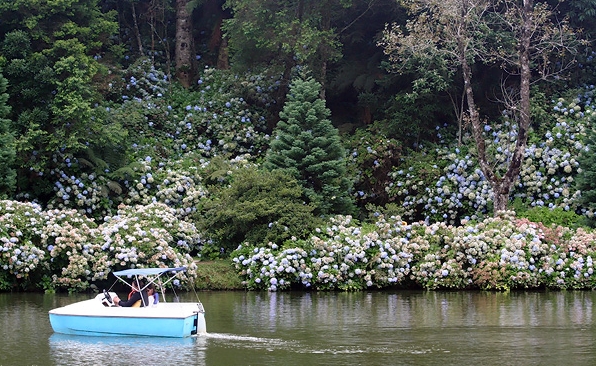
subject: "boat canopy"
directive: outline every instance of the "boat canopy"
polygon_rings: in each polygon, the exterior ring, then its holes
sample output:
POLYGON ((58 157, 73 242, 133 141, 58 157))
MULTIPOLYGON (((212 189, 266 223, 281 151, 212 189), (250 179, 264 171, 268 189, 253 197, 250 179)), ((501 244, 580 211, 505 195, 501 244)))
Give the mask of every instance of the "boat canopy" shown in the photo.
POLYGON ((160 275, 167 272, 173 272, 186 271, 187 267, 178 267, 174 268, 143 268, 129 269, 118 271, 112 273, 116 276, 143 276, 160 275))
POLYGON ((133 283, 139 284, 139 276, 143 276, 147 279, 147 283, 139 290, 144 291, 150 284, 158 284, 162 289, 162 297, 163 295, 163 287, 170 282, 176 277, 177 273, 186 271, 187 267, 177 267, 173 268, 139 268, 122 270, 113 272, 114 276, 123 283, 132 288, 133 283), (161 277, 163 274, 167 274, 167 279, 162 282, 161 277), (122 278, 125 277, 131 278, 130 283, 122 278))

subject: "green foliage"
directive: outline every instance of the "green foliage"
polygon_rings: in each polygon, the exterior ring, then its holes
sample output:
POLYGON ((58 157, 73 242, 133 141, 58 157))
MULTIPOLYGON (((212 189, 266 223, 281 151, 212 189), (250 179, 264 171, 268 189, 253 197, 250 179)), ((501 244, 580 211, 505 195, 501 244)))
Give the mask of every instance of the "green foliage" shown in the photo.
POLYGON ((389 180, 388 173, 401 162, 402 154, 402 145, 400 141, 394 138, 388 137, 392 134, 386 133, 383 123, 375 123, 366 127, 366 129, 360 129, 354 134, 347 137, 347 144, 351 152, 347 158, 349 175, 356 177, 354 185, 354 195, 359 206, 364 206, 371 203, 378 205, 383 205, 387 203, 389 199, 387 190, 384 188, 389 185, 389 180))
POLYGON ((206 290, 237 290, 243 288, 241 280, 233 267, 228 260, 216 260, 212 261, 202 261, 197 264, 197 277, 193 286, 197 289, 206 290))
MULTIPOLYGON (((9 101, 13 108, 14 121, 22 114, 37 110, 47 111, 49 102, 55 92, 55 82, 56 76, 52 67, 51 60, 46 54, 39 52, 34 52, 30 34, 21 30, 16 30, 6 34, 2 44, 2 50, 7 59, 4 75, 10 80, 8 92, 11 97, 9 101)), ((28 126, 25 122, 17 124, 20 133, 26 133, 28 126)))
POLYGON ((581 29, 587 39, 593 39, 593 37, 596 32, 596 27, 592 21, 596 15, 596 2, 593 0, 575 0, 573 1, 561 1, 559 4, 562 12, 566 13, 571 24, 577 29, 581 29))
MULTIPOLYGON (((443 221, 445 211, 436 209, 429 212, 426 199, 420 199, 420 197, 425 197, 431 188, 435 186, 437 182, 443 174, 444 169, 447 161, 438 160, 437 150, 427 149, 422 150, 411 150, 403 156, 401 163, 395 166, 393 172, 394 182, 389 185, 388 192, 390 200, 403 203, 400 214, 406 217, 410 217, 414 220, 423 220, 427 217, 433 221, 443 221), (417 197, 418 199, 408 199, 417 197)), ((457 217, 461 214, 469 214, 472 212, 458 213, 453 215, 457 217)), ((439 206, 444 206, 440 202, 439 206)))
POLYGON ((0 4, 0 12, 8 16, 3 24, 5 30, 23 29, 27 31, 36 44, 35 48, 39 50, 59 39, 77 38, 82 43, 88 45, 92 51, 101 51, 103 46, 110 45, 109 37, 117 32, 118 26, 115 12, 102 13, 97 0, 72 0, 50 1, 8 0, 2 0, 0 4))
POLYGON ((0 73, 0 172, 3 172, 0 176, 0 199, 5 199, 9 197, 14 193, 16 186, 16 171, 14 165, 14 161, 16 157, 16 153, 14 141, 14 136, 10 120, 6 118, 9 114, 10 108, 7 104, 8 94, 6 93, 7 85, 7 81, 0 73))
POLYGON ((2 53, 4 57, 8 60, 20 59, 24 59, 30 55, 31 51, 31 41, 29 35, 25 31, 21 30, 16 30, 5 34, 4 40, 2 44, 2 53))
POLYGON ((261 65, 266 65, 278 70, 283 69, 287 70, 296 64, 304 65, 318 71, 324 63, 338 59, 340 55, 339 49, 341 45, 335 40, 336 35, 328 22, 332 3, 335 10, 343 7, 332 1, 311 2, 308 6, 293 1, 253 0, 226 0, 224 7, 230 9, 235 16, 224 21, 223 27, 229 41, 233 64, 236 68, 251 68, 261 65))
POLYGON ((1 271, 0 274, 0 291, 8 291, 12 290, 13 284, 13 279, 11 274, 7 271, 1 271))
POLYGON ((114 131, 92 116, 92 107, 99 98, 92 79, 98 74, 100 55, 111 47, 111 37, 117 29, 114 13, 102 14, 96 0, 37 2, 16 0, 12 2, 0 2, 0 13, 10 15, 1 29, 3 39, 2 50, 7 53, 6 76, 9 80, 10 102, 15 121, 17 160, 19 171, 19 187, 21 191, 33 191, 45 200, 52 190, 54 169, 68 168, 66 161, 85 153, 87 149, 97 147, 96 151, 111 148, 101 140, 110 140, 114 131), (36 180, 20 179, 30 174, 36 176, 36 180))
POLYGON ((277 88, 277 78, 267 78, 262 75, 242 74, 234 74, 227 70, 219 70, 206 68, 197 82, 197 89, 189 93, 175 87, 170 95, 171 119, 176 122, 174 131, 167 131, 174 136, 175 148, 182 152, 192 149, 208 157, 224 154, 234 156, 249 154, 257 160, 266 150, 269 137, 266 133, 266 116, 273 101, 271 95, 277 88))
POLYGON ((419 144, 423 144, 427 141, 436 142, 436 137, 433 133, 433 129, 438 125, 443 125, 447 121, 454 121, 454 95, 462 94, 453 83, 453 73, 445 70, 445 65, 439 65, 446 60, 434 60, 431 56, 431 60, 418 60, 423 65, 409 65, 399 72, 406 74, 399 77, 389 78, 383 83, 397 82, 403 85, 411 85, 384 101, 383 105, 385 120, 383 121, 385 131, 392 136, 399 136, 404 146, 416 148, 419 144))
POLYGON ((75 40, 71 39, 66 41, 57 41, 54 45, 54 51, 60 54, 68 52, 67 56, 59 58, 54 65, 54 71, 58 78, 55 83, 56 92, 50 108, 52 115, 51 123, 57 127, 48 141, 47 149, 51 152, 56 152, 60 150, 76 154, 86 149, 88 141, 94 139, 97 134, 102 132, 102 128, 98 126, 94 128, 91 118, 91 102, 93 95, 91 88, 91 81, 97 70, 97 66, 93 59, 85 55, 83 46, 75 40))
MULTIPOLYGON (((552 113, 552 103, 546 92, 537 88, 533 88, 531 98, 532 130, 528 137, 528 144, 530 145, 534 144, 539 145, 543 142, 543 138, 549 131, 556 122, 557 117, 556 114, 552 113)), ((573 91, 567 96, 571 99, 577 95, 577 91, 573 91)))
POLYGON ((554 208, 542 207, 532 207, 528 208, 517 199, 513 202, 513 208, 519 217, 526 218, 533 222, 539 222, 547 226, 560 226, 572 228, 578 228, 586 224, 586 218, 583 216, 571 211, 566 211, 559 207, 554 208))
POLYGON ((147 204, 154 201, 163 202, 176 209, 183 217, 202 208, 201 200, 208 194, 201 183, 203 179, 208 183, 223 184, 230 168, 247 163, 247 159, 260 160, 270 138, 265 132, 264 118, 257 112, 258 108, 250 108, 245 98, 257 98, 262 101, 269 100, 268 93, 275 89, 274 80, 251 76, 245 80, 228 72, 212 69, 206 70, 198 84, 198 90, 190 92, 175 85, 169 85, 167 76, 147 59, 140 59, 105 85, 110 100, 93 109, 91 119, 102 123, 103 128, 84 152, 72 157, 63 157, 58 161, 62 165, 50 172, 55 179, 54 195, 49 201, 50 207, 72 207, 98 218, 114 212, 119 204, 147 204), (244 88, 235 88, 236 83, 240 83, 244 88))
POLYGON ((576 183, 577 189, 581 191, 581 198, 582 206, 586 208, 590 212, 588 218, 591 226, 596 226, 596 216, 592 213, 596 212, 596 135, 595 126, 596 118, 593 114, 587 129, 586 127, 586 149, 583 150, 579 158, 580 167, 582 167, 581 171, 577 176, 576 183))
POLYGON ((230 184, 217 191, 212 199, 204 204, 204 214, 197 216, 198 226, 205 231, 207 236, 213 239, 215 244, 229 252, 234 249, 240 244, 246 241, 255 244, 270 242, 280 243, 292 237, 302 238, 307 237, 319 221, 312 213, 313 208, 303 202, 301 196, 302 190, 298 184, 293 178, 279 170, 271 171, 258 170, 254 168, 246 168, 235 171, 232 175, 230 184))
POLYGON ((224 253, 222 253, 222 248, 216 244, 212 242, 210 242, 202 246, 200 253, 199 254, 201 260, 208 261, 219 259, 224 253))
POLYGON ((269 169, 282 169, 298 180, 303 187, 306 200, 314 206, 316 214, 353 213, 353 202, 350 196, 351 182, 346 176, 346 169, 345 150, 341 143, 338 132, 328 119, 330 112, 325 106, 325 102, 319 96, 320 84, 310 77, 303 79, 297 79, 292 83, 287 101, 280 115, 281 119, 274 133, 274 138, 266 158, 265 167, 269 169))
MULTIPOLYGON (((574 182, 578 173, 583 169, 578 160, 580 153, 586 153, 584 137, 594 113, 593 99, 594 89, 590 87, 573 93, 569 98, 545 100, 543 93, 533 99, 533 107, 535 128, 529 130, 528 145, 524 151, 520 174, 511 193, 511 199, 517 198, 519 204, 515 206, 516 211, 532 207, 560 208, 564 210, 590 216, 594 211, 579 202, 580 194, 574 182)), ((391 198, 405 209, 401 213, 407 220, 446 220, 452 224, 463 220, 477 220, 490 211, 493 197, 492 190, 474 158, 475 149, 468 133, 463 134, 461 145, 455 142, 449 129, 437 127, 437 137, 445 138, 440 145, 427 145, 419 151, 405 153, 402 162, 395 166, 389 177, 391 181, 386 187, 391 198)), ((502 171, 514 147, 516 134, 508 131, 516 121, 505 112, 500 121, 483 129, 483 137, 490 146, 487 150, 495 164, 494 171, 502 171)))

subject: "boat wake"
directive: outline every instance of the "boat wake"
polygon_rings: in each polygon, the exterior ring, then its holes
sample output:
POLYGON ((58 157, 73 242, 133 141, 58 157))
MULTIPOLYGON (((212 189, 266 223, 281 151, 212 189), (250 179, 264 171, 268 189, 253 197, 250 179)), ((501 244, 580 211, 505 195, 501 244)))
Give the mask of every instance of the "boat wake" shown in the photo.
POLYGON ((208 333, 198 336, 213 340, 228 342, 231 344, 237 343, 239 345, 248 343, 253 345, 276 346, 282 347, 294 343, 290 341, 286 341, 279 339, 237 335, 221 333, 208 333))
POLYGON ((323 355, 358 354, 377 354, 381 355, 396 354, 409 354, 413 355, 420 354, 441 353, 445 351, 440 349, 416 348, 402 348, 398 350, 393 347, 376 346, 370 346, 362 347, 350 345, 331 345, 324 347, 303 344, 298 341, 290 341, 281 339, 249 336, 219 333, 207 333, 199 336, 206 338, 207 348, 214 343, 220 347, 240 349, 262 349, 270 351, 284 351, 297 354, 319 354, 323 355))

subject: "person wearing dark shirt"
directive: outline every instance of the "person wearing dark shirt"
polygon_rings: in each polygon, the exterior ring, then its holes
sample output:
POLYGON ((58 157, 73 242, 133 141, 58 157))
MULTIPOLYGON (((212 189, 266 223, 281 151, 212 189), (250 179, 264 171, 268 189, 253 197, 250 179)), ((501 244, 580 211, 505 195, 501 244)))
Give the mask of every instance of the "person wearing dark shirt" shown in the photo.
POLYGON ((113 301, 116 306, 127 307, 134 307, 138 306, 143 307, 149 304, 148 296, 146 290, 139 291, 139 285, 142 289, 144 284, 140 283, 138 284, 133 280, 132 290, 128 297, 128 300, 125 301, 121 300, 118 296, 114 297, 113 301))

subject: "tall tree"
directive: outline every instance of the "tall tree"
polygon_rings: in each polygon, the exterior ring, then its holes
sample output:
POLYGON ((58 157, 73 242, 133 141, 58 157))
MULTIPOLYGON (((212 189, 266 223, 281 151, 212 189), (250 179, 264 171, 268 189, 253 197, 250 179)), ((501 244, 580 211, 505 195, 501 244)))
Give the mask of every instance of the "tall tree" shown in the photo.
POLYGON ((33 1, 21 0, 0 0, 0 15, 4 20, 0 27, 3 54, 7 60, 4 74, 9 81, 9 102, 12 108, 12 118, 15 124, 19 186, 27 190, 37 190, 38 194, 51 194, 53 182, 50 172, 66 160, 86 151, 90 146, 103 139, 110 140, 107 130, 101 121, 93 119, 91 113, 93 106, 100 98, 93 86, 93 78, 97 77, 102 68, 99 62, 112 44, 112 35, 117 31, 117 23, 113 21, 116 12, 101 13, 97 0, 33 1))
POLYGON ((560 55, 575 53, 575 36, 565 21, 559 21, 551 9, 544 3, 535 4, 533 0, 404 0, 412 17, 404 30, 397 26, 387 28, 382 44, 393 62, 398 66, 405 62, 435 59, 439 66, 458 69, 461 73, 467 106, 467 118, 474 138, 478 162, 483 173, 493 190, 494 213, 505 210, 512 187, 518 177, 532 119, 530 107, 531 84, 562 72, 569 65, 560 55), (497 164, 487 150, 493 139, 486 139, 485 132, 491 129, 491 121, 482 116, 477 104, 477 91, 473 89, 474 62, 499 66, 503 72, 503 93, 498 97, 515 123, 511 125, 511 135, 516 136, 514 145, 503 150, 510 152, 505 164, 497 164), (558 62, 553 62, 553 57, 559 57, 558 62))
MULTIPOLYGON (((332 26, 333 13, 344 8, 343 2, 336 0, 325 0, 321 1, 311 0, 226 0, 225 7, 231 10, 233 17, 225 21, 223 26, 230 50, 232 68, 245 68, 266 67, 274 73, 282 75, 282 81, 278 91, 278 106, 283 105, 283 99, 287 93, 292 71, 296 65, 307 66, 313 74, 316 80, 325 85, 327 63, 340 57, 340 47, 335 30, 332 26)), ((324 96, 324 87, 320 93, 324 96)))
MULTIPOLYGON (((321 51, 326 47, 331 47, 324 56, 329 57, 337 56, 337 49, 333 52, 338 45, 334 40, 335 36, 329 25, 329 13, 339 5, 331 0, 318 1, 304 0, 293 1, 287 0, 280 1, 274 0, 227 0, 224 6, 232 11, 233 17, 224 21, 224 30, 229 40, 229 44, 235 66, 248 68, 260 65, 281 66, 286 70, 290 69, 297 64, 308 65, 319 80, 320 63, 316 64, 318 58, 322 57, 321 51)), ((289 72, 285 75, 289 78, 289 72)))
POLYGON ((179 82, 185 87, 189 87, 196 73, 194 44, 193 39, 192 10, 191 5, 189 0, 176 0, 176 49, 175 53, 176 69, 176 76, 179 82))
POLYGON ((282 169, 298 180, 304 189, 304 194, 306 202, 314 206, 316 215, 341 213, 345 214, 353 212, 353 201, 350 195, 351 182, 346 176, 345 150, 341 143, 338 132, 329 119, 330 111, 325 106, 324 100, 320 98, 321 85, 311 77, 295 79, 291 85, 287 101, 280 115, 281 119, 274 133, 274 139, 266 157, 265 167, 269 169, 282 169))

